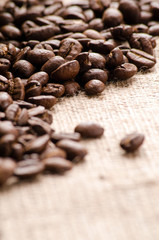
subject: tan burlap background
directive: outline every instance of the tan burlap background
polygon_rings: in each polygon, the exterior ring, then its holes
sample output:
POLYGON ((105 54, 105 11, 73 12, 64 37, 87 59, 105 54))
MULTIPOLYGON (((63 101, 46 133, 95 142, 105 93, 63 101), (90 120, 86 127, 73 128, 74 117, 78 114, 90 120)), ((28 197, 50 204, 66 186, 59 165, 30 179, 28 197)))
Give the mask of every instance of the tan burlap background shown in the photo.
MULTIPOLYGON (((105 129, 105 134, 100 140, 87 140, 82 142, 87 148, 89 152, 85 162, 73 167, 75 168, 64 176, 41 176, 37 181, 13 184, 0 190, 0 240, 117 240, 159 240, 159 229, 158 225, 159 219, 159 120, 159 62, 154 68, 146 74, 140 73, 127 81, 109 84, 101 95, 97 97, 87 97, 83 92, 76 97, 62 99, 53 109, 54 122, 53 127, 58 131, 73 131, 74 127, 80 122, 85 121, 91 121, 100 123, 105 129), (139 152, 133 155, 125 155, 118 145, 120 140, 127 132, 138 131, 145 134, 146 140, 139 152)), ((158 52, 156 48, 156 56, 159 57, 159 39, 158 41, 158 52)))

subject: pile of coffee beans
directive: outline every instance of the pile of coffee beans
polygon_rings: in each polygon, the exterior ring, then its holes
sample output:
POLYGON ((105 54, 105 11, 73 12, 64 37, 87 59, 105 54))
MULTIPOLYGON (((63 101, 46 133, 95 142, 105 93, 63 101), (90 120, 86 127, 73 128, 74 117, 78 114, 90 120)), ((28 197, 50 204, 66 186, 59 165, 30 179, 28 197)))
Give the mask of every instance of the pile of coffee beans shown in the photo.
POLYGON ((159 35, 159 2, 152 0, 80 0, 73 0, 71 4, 64 5, 62 0, 8 0, 0 10, 0 184, 4 183, 13 175, 20 178, 32 177, 44 171, 63 173, 72 168, 73 164, 83 159, 88 152, 79 142, 81 137, 96 138, 102 136, 104 129, 93 123, 83 123, 77 126, 74 133, 57 133, 50 126, 52 122, 52 115, 50 109, 58 102, 58 98, 65 96, 73 96, 84 90, 87 95, 98 95, 105 89, 106 83, 113 80, 125 80, 131 77, 139 71, 151 68, 155 65, 156 61, 154 54, 154 49, 156 45, 155 36, 159 35))

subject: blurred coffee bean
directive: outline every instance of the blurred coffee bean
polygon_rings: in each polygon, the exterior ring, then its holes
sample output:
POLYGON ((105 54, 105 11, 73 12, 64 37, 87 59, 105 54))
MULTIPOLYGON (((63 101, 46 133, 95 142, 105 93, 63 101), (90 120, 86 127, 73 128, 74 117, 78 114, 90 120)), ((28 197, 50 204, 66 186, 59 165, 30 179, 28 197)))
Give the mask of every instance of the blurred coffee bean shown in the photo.
POLYGON ((104 132, 103 126, 102 128, 99 124, 89 122, 85 122, 83 123, 78 124, 75 128, 75 132, 76 132, 80 133, 82 137, 87 138, 98 138, 102 136, 104 132))
POLYGON ((14 162, 12 158, 2 158, 1 156, 0 161, 0 185, 3 184, 12 176, 14 171, 16 167, 16 163, 14 162))
POLYGON ((43 106, 47 109, 49 109, 54 105, 55 105, 57 101, 56 97, 55 97, 51 95, 40 95, 42 96, 38 96, 30 97, 29 96, 28 101, 34 104, 43 106))
POLYGON ((138 5, 136 1, 128 0, 121 0, 119 5, 119 9, 122 13, 125 21, 130 24, 135 24, 139 22, 140 18, 140 10, 138 5))
POLYGON ((9 82, 8 84, 8 79, 5 77, 1 75, 0 76, 0 91, 4 91, 7 90, 8 86, 9 82))
POLYGON ((123 138, 120 142, 120 143, 121 149, 122 147, 125 151, 129 152, 133 152, 137 150, 143 143, 145 138, 143 134, 135 133, 131 133, 133 134, 129 134, 123 138))
POLYGON ((72 140, 75 141, 80 141, 81 139, 81 135, 78 133, 67 133, 63 132, 59 133, 53 132, 51 135, 51 140, 55 143, 61 140, 66 139, 72 140))
POLYGON ((112 8, 107 8, 104 12, 102 18, 103 21, 106 27, 113 27, 118 25, 122 23, 123 19, 123 15, 122 14, 118 9, 112 8))
POLYGON ((13 101, 11 97, 8 93, 4 92, 0 92, 0 110, 5 111, 6 108, 11 104, 12 104, 13 101))
POLYGON ((13 39, 17 40, 15 39, 20 39, 21 35, 21 31, 16 27, 12 25, 5 25, 1 27, 0 26, 0 30, 5 37, 9 39, 13 39))
POLYGON ((49 140, 49 135, 44 135, 39 137, 38 137, 28 142, 25 146, 25 152, 28 153, 40 153, 45 149, 47 144, 49 140))
POLYGON ((46 171, 47 170, 53 172, 62 174, 67 171, 72 169, 73 167, 73 163, 69 161, 64 158, 56 157, 52 157, 50 158, 46 158, 44 161, 46 171))

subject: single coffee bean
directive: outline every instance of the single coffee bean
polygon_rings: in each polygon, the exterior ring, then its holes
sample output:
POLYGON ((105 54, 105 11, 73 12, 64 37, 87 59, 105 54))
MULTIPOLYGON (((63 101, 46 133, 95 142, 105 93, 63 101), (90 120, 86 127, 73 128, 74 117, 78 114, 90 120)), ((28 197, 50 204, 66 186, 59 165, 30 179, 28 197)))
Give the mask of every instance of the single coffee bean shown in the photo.
POLYGON ((36 49, 31 50, 27 52, 27 60, 33 64, 34 65, 41 66, 46 62, 52 57, 54 56, 54 53, 53 52, 49 50, 41 49, 36 48, 36 49))
POLYGON ((110 67, 108 68, 113 68, 122 64, 123 60, 123 55, 122 51, 118 48, 114 48, 110 53, 111 54, 107 55, 106 60, 106 66, 110 67))
POLYGON ((93 18, 89 23, 89 28, 92 29, 93 29, 100 32, 101 31, 104 29, 104 24, 102 20, 103 19, 97 18, 93 18))
POLYGON ((20 60, 24 60, 26 57, 28 51, 32 49, 28 46, 27 46, 25 47, 19 51, 17 55, 15 56, 14 61, 15 62, 19 61, 20 60))
POLYGON ((28 122, 29 115, 28 114, 28 110, 24 108, 21 110, 21 111, 17 121, 17 125, 21 126, 25 126, 28 122))
POLYGON ((80 73, 82 73, 90 69, 92 64, 91 63, 89 57, 89 53, 87 52, 83 52, 79 54, 76 58, 77 62, 78 61, 80 65, 80 73))
POLYGON ((119 40, 124 41, 130 38, 133 33, 133 27, 132 27, 128 25, 120 25, 115 27, 114 27, 110 29, 111 35, 112 33, 113 38, 119 40))
POLYGON ((97 79, 103 82, 104 83, 106 83, 108 79, 108 75, 106 70, 99 69, 93 68, 95 69, 90 69, 82 75, 81 80, 81 82, 86 83, 91 80, 93 79, 97 79))
POLYGON ((81 139, 81 137, 80 133, 74 132, 76 133, 58 133, 54 132, 51 134, 51 138, 52 142, 56 143, 57 142, 61 140, 66 139, 74 141, 80 141, 81 139))
POLYGON ((14 162, 12 158, 0 158, 0 185, 5 183, 13 174, 14 171, 16 167, 16 163, 14 162))
POLYGON ((85 31, 88 27, 88 24, 86 23, 82 20, 79 20, 73 19, 71 20, 65 20, 62 24, 61 22, 60 26, 63 32, 64 31, 68 33, 69 32, 81 32, 85 31))
POLYGON ((126 22, 130 24, 135 24, 139 22, 140 18, 140 10, 138 5, 137 2, 128 0, 121 0, 119 5, 119 9, 122 13, 125 21, 126 22))
POLYGON ((40 160, 34 159, 25 159, 27 160, 19 161, 17 164, 16 168, 14 170, 14 175, 20 178, 28 178, 32 177, 31 178, 36 176, 43 171, 45 167, 43 162, 38 161, 40 160))
POLYGON ((35 80, 39 82, 42 86, 48 83, 49 79, 49 75, 45 72, 44 71, 40 71, 40 72, 35 73, 29 77, 31 78, 28 79, 28 83, 33 80, 35 80))
POLYGON ((62 140, 58 142, 57 142, 56 146, 64 150, 67 154, 67 158, 72 161, 77 162, 82 161, 86 154, 87 154, 87 150, 82 146, 83 145, 79 143, 71 140, 65 139, 63 140, 62 140))
POLYGON ((12 69, 16 77, 17 76, 23 78, 28 78, 34 73, 34 69, 35 70, 33 65, 29 62, 25 60, 20 60, 18 61, 14 64, 12 69))
POLYGON ((26 98, 27 98, 35 96, 39 96, 41 94, 42 88, 41 83, 36 80, 28 80, 28 81, 25 87, 25 92, 26 98))
POLYGON ((65 87, 61 84, 52 83, 48 83, 47 85, 42 88, 42 94, 47 95, 51 95, 57 97, 57 98, 62 96, 63 95, 65 91, 65 87))
POLYGON ((11 134, 15 136, 16 139, 18 135, 18 131, 15 127, 11 121, 0 121, 0 134, 1 138, 2 136, 7 134, 11 134))
POLYGON ((36 135, 41 136, 46 134, 51 135, 52 131, 53 131, 51 127, 50 128, 50 123, 48 123, 37 117, 33 117, 29 119, 28 122, 28 123, 31 127, 32 132, 36 133, 36 135))
POLYGON ((0 15, 0 24, 1 26, 9 24, 13 22, 14 20, 12 15, 8 12, 1 12, 0 15))
POLYGON ((110 0, 90 0, 90 9, 91 9, 96 12, 100 13, 103 12, 104 9, 109 7, 111 2, 110 0))
POLYGON ((75 59, 80 53, 82 50, 82 46, 79 42, 78 40, 71 38, 67 38, 63 40, 62 39, 59 50, 59 55, 65 59, 66 61, 70 61, 75 59))
POLYGON ((8 87, 8 79, 2 75, 0 75, 0 91, 6 91, 8 87))
POLYGON ((100 54, 99 53, 95 53, 91 52, 90 54, 89 52, 89 59, 91 63, 92 68, 97 68, 104 69, 105 67, 106 61, 104 57, 100 54))
POLYGON ((149 28, 149 34, 153 35, 154 36, 158 36, 159 34, 159 24, 155 24, 157 25, 154 25, 150 27, 149 28))
POLYGON ((6 73, 9 69, 11 64, 9 60, 4 58, 0 58, 0 72, 2 73, 6 73))
POLYGON ((56 70, 57 68, 66 62, 63 57, 59 56, 55 56, 51 58, 42 66, 41 70, 49 74, 50 75, 52 71, 56 70))
POLYGON ((60 83, 60 82, 64 82, 68 80, 70 80, 76 77, 79 72, 80 68, 80 66, 77 60, 71 60, 73 61, 69 61, 63 64, 54 71, 51 74, 51 78, 56 81, 60 83))
POLYGON ((121 149, 122 147, 125 151, 129 152, 133 152, 137 150, 142 144, 143 143, 145 138, 143 134, 135 133, 131 133, 133 134, 130 134, 123 138, 120 143, 121 149))
POLYGON ((47 26, 42 26, 38 27, 30 28, 26 31, 24 31, 25 36, 27 40, 35 40, 42 41, 46 40, 55 35, 55 33, 59 31, 59 28, 54 28, 50 25, 45 25, 47 26))
POLYGON ((104 41, 104 37, 97 31, 93 29, 88 29, 83 32, 86 36, 86 37, 97 40, 98 39, 103 39, 104 41))
POLYGON ((50 157, 52 158, 48 158, 44 160, 45 168, 46 170, 57 173, 62 174, 67 171, 72 169, 73 167, 73 163, 69 161, 64 158, 56 157, 50 157))
MULTIPOLYGON (((92 9, 88 9, 83 12, 85 17, 85 21, 88 22, 89 22, 96 17, 95 16, 93 9, 92 11, 92 9)), ((92 27, 91 26, 91 28, 92 28, 92 27)), ((94 28, 93 27, 93 29, 94 29, 94 28)))
POLYGON ((127 55, 126 55, 130 62, 134 64, 139 68, 144 68, 144 69, 148 68, 152 68, 155 64, 156 62, 155 58, 151 55, 140 50, 136 49, 131 49, 131 51, 128 51, 127 55))
POLYGON ((125 63, 120 66, 117 66, 114 70, 114 77, 118 79, 124 80, 129 78, 136 74, 137 72, 137 67, 133 64, 129 63, 125 63))
POLYGON ((6 117, 6 119, 12 121, 12 122, 16 122, 18 119, 21 112, 21 108, 17 105, 19 104, 13 103, 9 105, 5 111, 6 117))
POLYGON ((112 8, 107 8, 104 12, 102 18, 103 21, 106 27, 113 27, 118 25, 122 23, 123 19, 123 15, 122 14, 118 9, 112 8))
POLYGON ((56 157, 54 158, 58 157, 67 159, 66 158, 66 152, 60 148, 54 146, 54 145, 52 142, 53 146, 49 144, 51 143, 49 142, 45 149, 40 156, 40 159, 43 160, 48 158, 52 158, 56 157))
POLYGON ((28 142, 25 147, 25 152, 28 153, 40 153, 44 150, 45 150, 47 144, 49 140, 49 135, 46 134, 46 135, 41 136, 34 139, 28 142))
POLYGON ((16 27, 12 25, 5 25, 1 27, 0 26, 0 30, 5 37, 9 39, 16 39, 14 40, 20 39, 21 35, 21 31, 16 27))
POLYGON ((84 88, 87 94, 90 95, 95 95, 101 93, 103 90, 104 92, 105 86, 105 84, 99 80, 97 79, 93 79, 89 81, 85 84, 84 88))
POLYGON ((9 85, 7 90, 10 95, 12 96, 13 100, 24 100, 25 96, 25 90, 24 85, 22 81, 19 77, 16 77, 16 78, 9 80, 9 85))
POLYGON ((8 93, 4 92, 0 92, 0 110, 5 111, 6 108, 11 104, 12 104, 13 101, 11 97, 8 93))
POLYGON ((29 97, 28 100, 30 102, 37 105, 41 105, 48 109, 49 109, 54 105, 56 104, 57 100, 57 98, 51 95, 40 95, 42 96, 29 97))
POLYGON ((101 125, 95 123, 85 122, 86 123, 81 123, 76 126, 75 128, 75 132, 76 132, 80 133, 82 137, 87 138, 98 138, 102 136, 104 132, 104 128, 100 126, 101 125))
POLYGON ((24 150, 23 146, 19 143, 13 143, 12 146, 11 153, 11 157, 14 159, 16 159, 16 161, 19 161, 23 158, 24 150))
POLYGON ((35 107, 36 105, 30 103, 22 100, 18 100, 16 101, 13 102, 17 104, 22 108, 31 109, 35 107))
POLYGON ((134 33, 129 40, 130 46, 133 48, 139 49, 144 51, 145 52, 149 53, 149 54, 153 55, 153 49, 152 45, 151 40, 148 36, 147 38, 147 34, 139 33, 134 33))
POLYGON ((17 52, 16 51, 16 47, 12 44, 11 43, 7 44, 0 43, 0 58, 5 58, 11 61, 12 61, 15 56, 17 52))
POLYGON ((80 90, 80 85, 76 82, 72 80, 73 81, 67 81, 64 83, 65 91, 65 95, 69 97, 72 96, 74 96, 78 94, 80 90))

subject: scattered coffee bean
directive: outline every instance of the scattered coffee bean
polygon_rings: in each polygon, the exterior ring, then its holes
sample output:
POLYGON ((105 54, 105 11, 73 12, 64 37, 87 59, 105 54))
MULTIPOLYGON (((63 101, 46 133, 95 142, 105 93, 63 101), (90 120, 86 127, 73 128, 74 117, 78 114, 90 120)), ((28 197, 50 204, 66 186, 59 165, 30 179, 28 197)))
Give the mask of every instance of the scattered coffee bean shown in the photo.
POLYGON ((67 171, 72 169, 73 165, 73 163, 69 161, 64 158, 56 157, 50 157, 52 158, 46 158, 45 161, 44 159, 45 169, 50 171, 53 172, 62 174, 67 171))
POLYGON ((102 136, 104 132, 104 128, 99 125, 99 124, 86 122, 85 123, 81 123, 75 127, 75 132, 76 132, 80 133, 82 137, 87 138, 98 138, 102 136))
POLYGON ((89 81, 85 84, 85 85, 84 87, 87 94, 90 95, 95 95, 101 93, 103 90, 104 92, 105 86, 105 84, 99 80, 97 79, 93 79, 89 81))
POLYGON ((145 138, 143 134, 135 133, 131 133, 133 134, 130 134, 123 138, 120 143, 121 149, 122 147, 125 151, 129 152, 133 152, 137 150, 143 143, 145 138))

